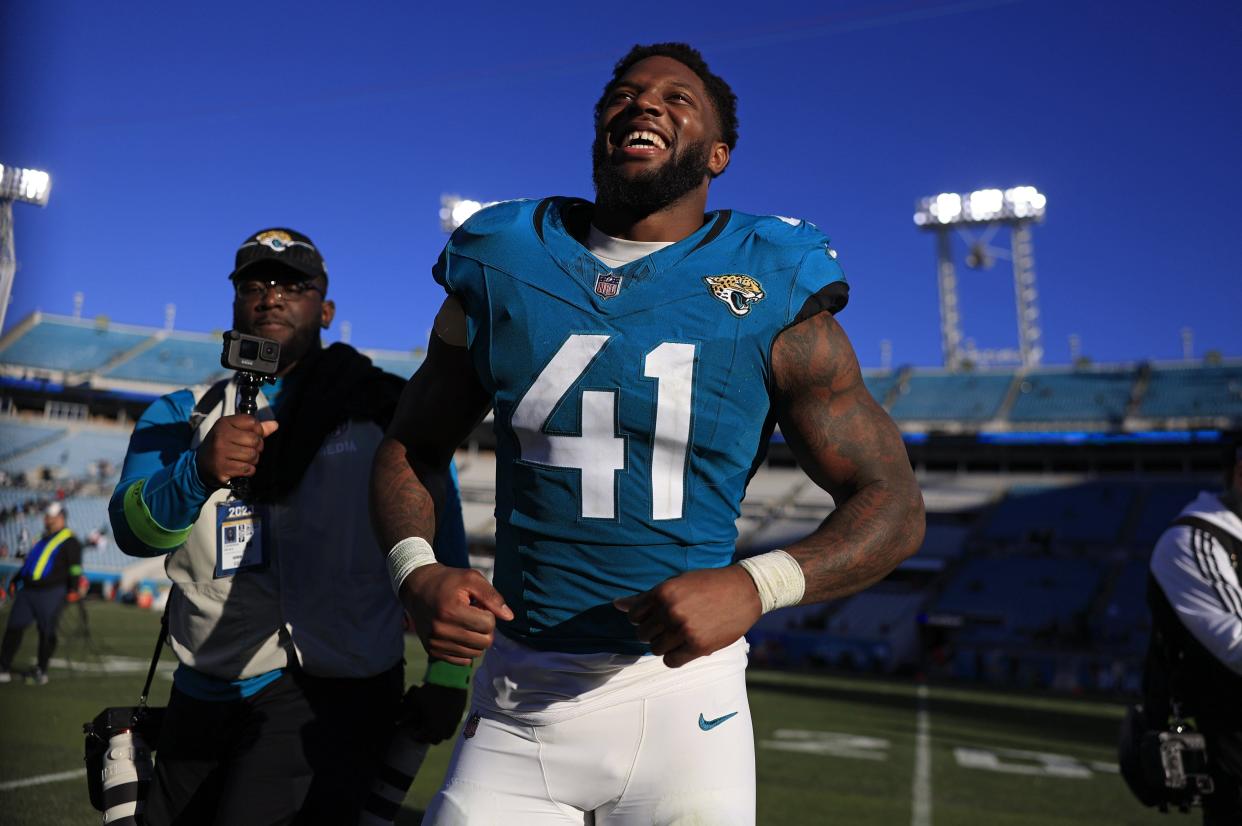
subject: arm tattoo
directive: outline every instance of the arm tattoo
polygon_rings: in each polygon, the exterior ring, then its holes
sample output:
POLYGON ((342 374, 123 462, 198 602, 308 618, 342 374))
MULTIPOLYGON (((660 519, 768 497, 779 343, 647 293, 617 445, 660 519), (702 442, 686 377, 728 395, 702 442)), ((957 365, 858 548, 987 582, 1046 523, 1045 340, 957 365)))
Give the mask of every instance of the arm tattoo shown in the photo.
POLYGON ((415 472, 404 445, 392 438, 385 438, 376 454, 371 479, 371 503, 373 523, 381 546, 385 551, 406 537, 417 536, 434 543, 435 530, 436 498, 428 487, 440 480, 426 467, 421 474, 415 472))
POLYGON ((815 532, 785 549, 799 561, 806 577, 805 602, 815 602, 851 594, 878 581, 921 546, 925 523, 922 499, 898 429, 864 385, 854 352, 842 328, 829 313, 820 313, 782 332, 774 344, 772 356, 775 404, 781 431, 800 465, 817 484, 833 496, 837 507, 815 532))
POLYGON ((477 380, 467 349, 451 346, 433 335, 424 361, 403 392, 387 434, 375 456, 371 478, 371 516, 378 541, 385 551, 406 537, 419 536, 434 544, 436 514, 450 483, 449 466, 454 451, 490 410, 490 398, 477 380))

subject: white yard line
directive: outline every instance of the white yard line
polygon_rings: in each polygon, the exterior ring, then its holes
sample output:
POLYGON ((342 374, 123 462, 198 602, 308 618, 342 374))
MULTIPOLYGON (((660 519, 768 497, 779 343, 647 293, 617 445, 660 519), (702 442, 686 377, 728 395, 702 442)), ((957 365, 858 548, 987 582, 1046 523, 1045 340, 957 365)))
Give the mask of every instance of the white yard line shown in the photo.
POLYGON ((930 725, 927 703, 929 691, 926 685, 920 685, 917 690, 917 704, 915 756, 912 789, 912 807, 911 826, 932 826, 931 781, 930 725))
POLYGON ((36 776, 12 781, 0 782, 0 791, 6 791, 18 788, 75 779, 85 776, 87 770, 83 768, 70 771, 36 776))

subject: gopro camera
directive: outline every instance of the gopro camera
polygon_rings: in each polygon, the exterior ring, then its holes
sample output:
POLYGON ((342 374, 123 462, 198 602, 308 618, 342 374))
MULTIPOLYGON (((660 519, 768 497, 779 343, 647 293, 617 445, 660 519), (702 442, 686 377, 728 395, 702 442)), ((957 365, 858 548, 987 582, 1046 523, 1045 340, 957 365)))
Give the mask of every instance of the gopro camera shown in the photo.
POLYGON ((275 375, 279 366, 280 344, 275 341, 230 330, 224 334, 224 343, 221 361, 222 366, 230 370, 255 373, 265 376, 275 375))
MULTIPOLYGON (((262 383, 275 383, 275 375, 279 367, 280 345, 275 341, 230 330, 223 334, 222 367, 237 371, 237 394, 235 406, 235 412, 254 416, 257 412, 257 396, 262 383)), ((247 499, 251 494, 250 477, 235 477, 229 481, 229 486, 238 498, 247 499)))

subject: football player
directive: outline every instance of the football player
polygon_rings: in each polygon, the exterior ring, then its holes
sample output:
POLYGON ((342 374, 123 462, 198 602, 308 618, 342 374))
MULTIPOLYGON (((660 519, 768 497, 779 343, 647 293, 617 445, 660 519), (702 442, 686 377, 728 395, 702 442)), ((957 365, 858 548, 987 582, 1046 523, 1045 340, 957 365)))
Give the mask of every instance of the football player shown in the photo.
POLYGON ((474 679, 473 712, 458 741, 446 780, 425 815, 427 824, 754 824, 754 749, 744 682, 747 631, 766 610, 849 595, 879 580, 920 546, 924 525, 923 503, 897 428, 864 387, 855 355, 834 314, 846 304, 847 286, 827 238, 807 222, 706 209, 709 184, 727 168, 737 137, 736 98, 689 45, 668 43, 635 48, 618 63, 596 107, 593 155, 596 203, 570 198, 507 202, 479 212, 455 232, 432 271, 449 294, 437 317, 426 360, 411 380, 373 471, 373 513, 393 578, 431 657, 462 666, 488 651, 474 679), (433 562, 434 509, 453 451, 491 409, 497 441, 495 590, 478 574, 433 562), (834 497, 836 508, 814 533, 779 550, 735 562, 736 521, 747 482, 761 461, 776 424, 807 475, 834 497))

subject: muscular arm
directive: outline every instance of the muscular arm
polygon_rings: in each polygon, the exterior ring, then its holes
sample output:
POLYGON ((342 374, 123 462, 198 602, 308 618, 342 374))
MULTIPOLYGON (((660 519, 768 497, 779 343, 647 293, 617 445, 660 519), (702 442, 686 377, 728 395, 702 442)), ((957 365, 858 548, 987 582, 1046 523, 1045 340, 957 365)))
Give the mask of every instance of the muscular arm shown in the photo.
MULTIPOLYGON (((388 549, 409 537, 419 537, 431 544, 435 538, 437 510, 450 484, 449 464, 454 452, 490 409, 490 397, 477 379, 464 338, 464 317, 459 303, 451 296, 442 308, 423 363, 407 385, 386 436, 376 454, 371 479, 372 519, 381 547, 388 549)), ((416 568, 401 581, 398 594, 431 658, 466 666, 491 644, 497 617, 508 621, 514 617, 499 594, 477 571, 456 569, 435 563, 416 568)))
MULTIPOLYGON (((799 563, 805 579, 804 603, 822 601, 859 591, 883 577, 920 546, 924 531, 923 503, 898 430, 865 389, 853 350, 834 317, 824 311, 782 332, 775 342, 772 359, 776 413, 784 435, 804 471, 835 498, 838 507, 812 534, 784 549, 799 563)), ((692 571, 671 578, 643 593, 614 601, 616 607, 627 613, 639 639, 650 643, 653 654, 662 655, 666 664, 674 668, 726 646, 746 632, 761 615, 761 603, 754 579, 740 564, 722 568, 692 571)))
POLYGON ((376 455, 371 481, 372 518, 381 547, 389 548, 406 537, 419 536, 432 543, 435 533, 436 501, 442 501, 449 482, 449 463, 457 446, 465 440, 490 409, 490 399, 477 380, 467 347, 448 342, 444 336, 454 338, 454 329, 443 329, 445 310, 437 318, 437 331, 432 335, 425 360, 404 389, 397 410, 376 455))
POLYGON ((784 549, 800 563, 807 583, 803 603, 819 602, 856 592, 878 581, 921 546, 925 525, 923 502, 897 427, 864 386, 855 354, 842 328, 829 313, 820 313, 782 332, 775 342, 772 355, 776 410, 781 431, 803 470, 836 500, 837 508, 812 534, 784 549))

